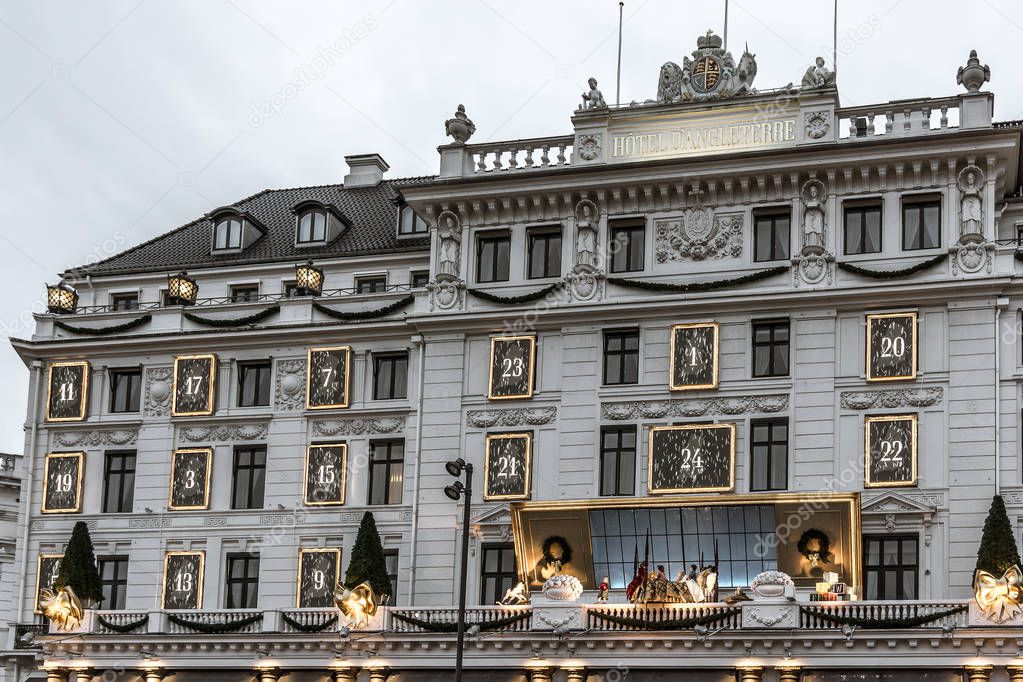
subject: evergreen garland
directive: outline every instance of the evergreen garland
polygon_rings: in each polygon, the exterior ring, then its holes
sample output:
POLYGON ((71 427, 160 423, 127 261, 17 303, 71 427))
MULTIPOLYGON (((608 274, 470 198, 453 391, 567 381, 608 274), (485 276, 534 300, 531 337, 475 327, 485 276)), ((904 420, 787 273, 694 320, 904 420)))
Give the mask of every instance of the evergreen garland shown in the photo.
POLYGON ((358 311, 351 312, 343 311, 338 311, 316 302, 313 302, 313 308, 318 311, 334 318, 347 321, 371 319, 385 316, 413 303, 415 299, 414 295, 411 294, 399 300, 380 308, 374 310, 358 311))
POLYGON ((893 270, 874 270, 857 266, 850 263, 846 263, 840 262, 836 263, 837 267, 847 272, 875 279, 894 279, 908 276, 937 265, 948 258, 948 254, 940 254, 932 258, 921 262, 909 267, 893 270))
POLYGON ((480 289, 467 288, 467 292, 480 299, 491 302, 503 304, 519 304, 539 300, 544 298, 548 295, 563 288, 565 286, 564 282, 557 282, 548 286, 530 293, 524 294, 517 296, 501 296, 489 293, 480 289))
POLYGON ((266 319, 279 312, 280 306, 276 304, 263 310, 253 314, 236 318, 227 318, 221 319, 204 317, 187 311, 183 312, 183 316, 187 319, 198 324, 219 328, 240 327, 254 324, 266 319))
POLYGON ((149 620, 149 615, 145 614, 135 621, 123 624, 117 624, 108 620, 98 613, 96 617, 98 623, 103 627, 114 632, 124 634, 131 632, 147 624, 149 620))
POLYGON ((949 609, 924 615, 904 617, 882 618, 845 616, 830 612, 826 608, 802 606, 800 611, 804 614, 815 617, 838 626, 845 625, 860 627, 867 629, 907 629, 930 623, 968 610, 969 606, 964 604, 949 609))
POLYGON ((172 613, 167 613, 167 617, 172 623, 206 634, 218 634, 237 631, 257 622, 262 620, 263 614, 259 613, 237 620, 220 623, 207 623, 185 619, 172 613))
POLYGON ((995 495, 993 499, 983 527, 975 571, 983 570, 999 578, 1008 570, 1014 566, 1020 565, 1020 557, 1015 540, 1013 529, 1001 496, 995 495))
MULTIPOLYGON (((398 612, 392 611, 391 617, 405 623, 422 629, 429 632, 442 633, 457 633, 457 622, 439 622, 420 619, 398 612)), ((504 618, 473 623, 469 622, 465 623, 465 630, 475 625, 482 631, 489 631, 501 629, 525 620, 531 616, 531 611, 527 610, 504 618)))
POLYGON ((284 622, 296 630, 307 633, 321 632, 330 628, 337 622, 338 618, 336 614, 330 618, 319 624, 304 624, 282 612, 281 615, 284 622))
POLYGON ((102 598, 102 586, 96 563, 93 546, 87 525, 84 521, 78 521, 74 527, 60 564, 57 578, 54 585, 56 590, 69 586, 84 603, 99 602, 102 598))
POLYGON ((608 623, 643 630, 681 630, 690 629, 698 625, 706 625, 740 614, 742 609, 737 607, 728 610, 697 616, 659 621, 652 620, 648 618, 639 618, 616 615, 595 610, 589 611, 589 617, 608 623))
POLYGON ((113 334, 128 331, 139 327, 150 322, 153 317, 148 313, 133 320, 117 325, 113 325, 104 327, 83 327, 69 324, 58 319, 54 319, 53 323, 58 328, 73 333, 84 335, 91 335, 95 336, 113 334))
POLYGON ((348 589, 353 589, 363 582, 368 582, 380 603, 385 603, 391 594, 391 583, 387 573, 386 563, 382 545, 373 514, 368 511, 363 515, 352 551, 344 582, 348 589))
POLYGON ((789 266, 779 266, 728 279, 677 284, 673 283, 636 280, 614 277, 608 277, 607 282, 621 286, 639 288, 652 291, 686 293, 708 291, 751 283, 784 273, 789 270, 789 266))

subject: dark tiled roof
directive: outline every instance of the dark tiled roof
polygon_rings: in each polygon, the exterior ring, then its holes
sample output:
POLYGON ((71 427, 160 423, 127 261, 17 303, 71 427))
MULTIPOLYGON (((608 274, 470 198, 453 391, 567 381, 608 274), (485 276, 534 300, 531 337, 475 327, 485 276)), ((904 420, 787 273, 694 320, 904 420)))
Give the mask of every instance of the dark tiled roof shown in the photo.
POLYGON ((239 253, 211 254, 212 221, 205 216, 103 261, 69 269, 65 276, 108 275, 132 272, 163 271, 261 262, 294 261, 405 251, 426 251, 429 246, 429 238, 398 238, 396 232, 398 209, 397 201, 401 186, 431 179, 426 177, 383 180, 378 186, 346 189, 341 184, 261 191, 230 206, 250 214, 266 229, 266 234, 239 253), (310 199, 334 205, 352 224, 340 237, 323 246, 295 248, 295 216, 291 209, 301 202, 310 199))

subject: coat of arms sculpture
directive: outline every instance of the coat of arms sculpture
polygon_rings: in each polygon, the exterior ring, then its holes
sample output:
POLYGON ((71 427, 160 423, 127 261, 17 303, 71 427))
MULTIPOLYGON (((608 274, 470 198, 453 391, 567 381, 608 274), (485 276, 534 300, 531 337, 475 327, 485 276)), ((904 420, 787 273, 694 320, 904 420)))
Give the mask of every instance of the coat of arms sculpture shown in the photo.
POLYGON ((737 64, 731 54, 722 47, 722 38, 710 30, 696 41, 698 49, 692 52, 692 59, 685 57, 681 68, 674 62, 665 63, 661 68, 657 99, 661 103, 675 103, 687 101, 699 101, 724 98, 746 94, 754 94, 753 83, 757 70, 755 56, 746 49, 737 64))

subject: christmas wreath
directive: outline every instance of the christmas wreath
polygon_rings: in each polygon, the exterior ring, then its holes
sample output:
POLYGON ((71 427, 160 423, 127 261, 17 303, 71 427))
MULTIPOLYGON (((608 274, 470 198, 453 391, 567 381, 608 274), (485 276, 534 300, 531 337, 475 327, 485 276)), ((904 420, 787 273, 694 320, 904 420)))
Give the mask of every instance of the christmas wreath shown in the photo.
POLYGON ((833 557, 830 551, 830 540, 827 534, 817 529, 809 529, 802 534, 797 544, 797 549, 804 558, 811 559, 811 555, 816 553, 809 549, 809 543, 813 540, 817 540, 819 549, 816 552, 820 561, 824 563, 830 563, 833 557))

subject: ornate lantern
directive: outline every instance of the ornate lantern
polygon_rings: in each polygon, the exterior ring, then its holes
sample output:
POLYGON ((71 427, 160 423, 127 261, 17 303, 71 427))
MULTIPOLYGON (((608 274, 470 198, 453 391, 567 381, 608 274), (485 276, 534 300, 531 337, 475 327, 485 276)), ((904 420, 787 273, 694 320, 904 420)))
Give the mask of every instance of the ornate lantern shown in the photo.
POLYGON ((47 301, 48 311, 55 314, 72 314, 76 312, 79 296, 76 290, 66 284, 63 281, 55 285, 47 285, 47 301))
POLYGON ((183 271, 176 275, 170 275, 168 278, 168 299, 171 304, 178 305, 194 305, 196 301, 199 288, 197 282, 193 279, 187 276, 186 272, 183 271))
POLYGON ((296 265, 296 287, 302 295, 310 295, 317 296, 321 294, 324 280, 324 275, 322 270, 314 267, 312 260, 306 263, 296 265))

